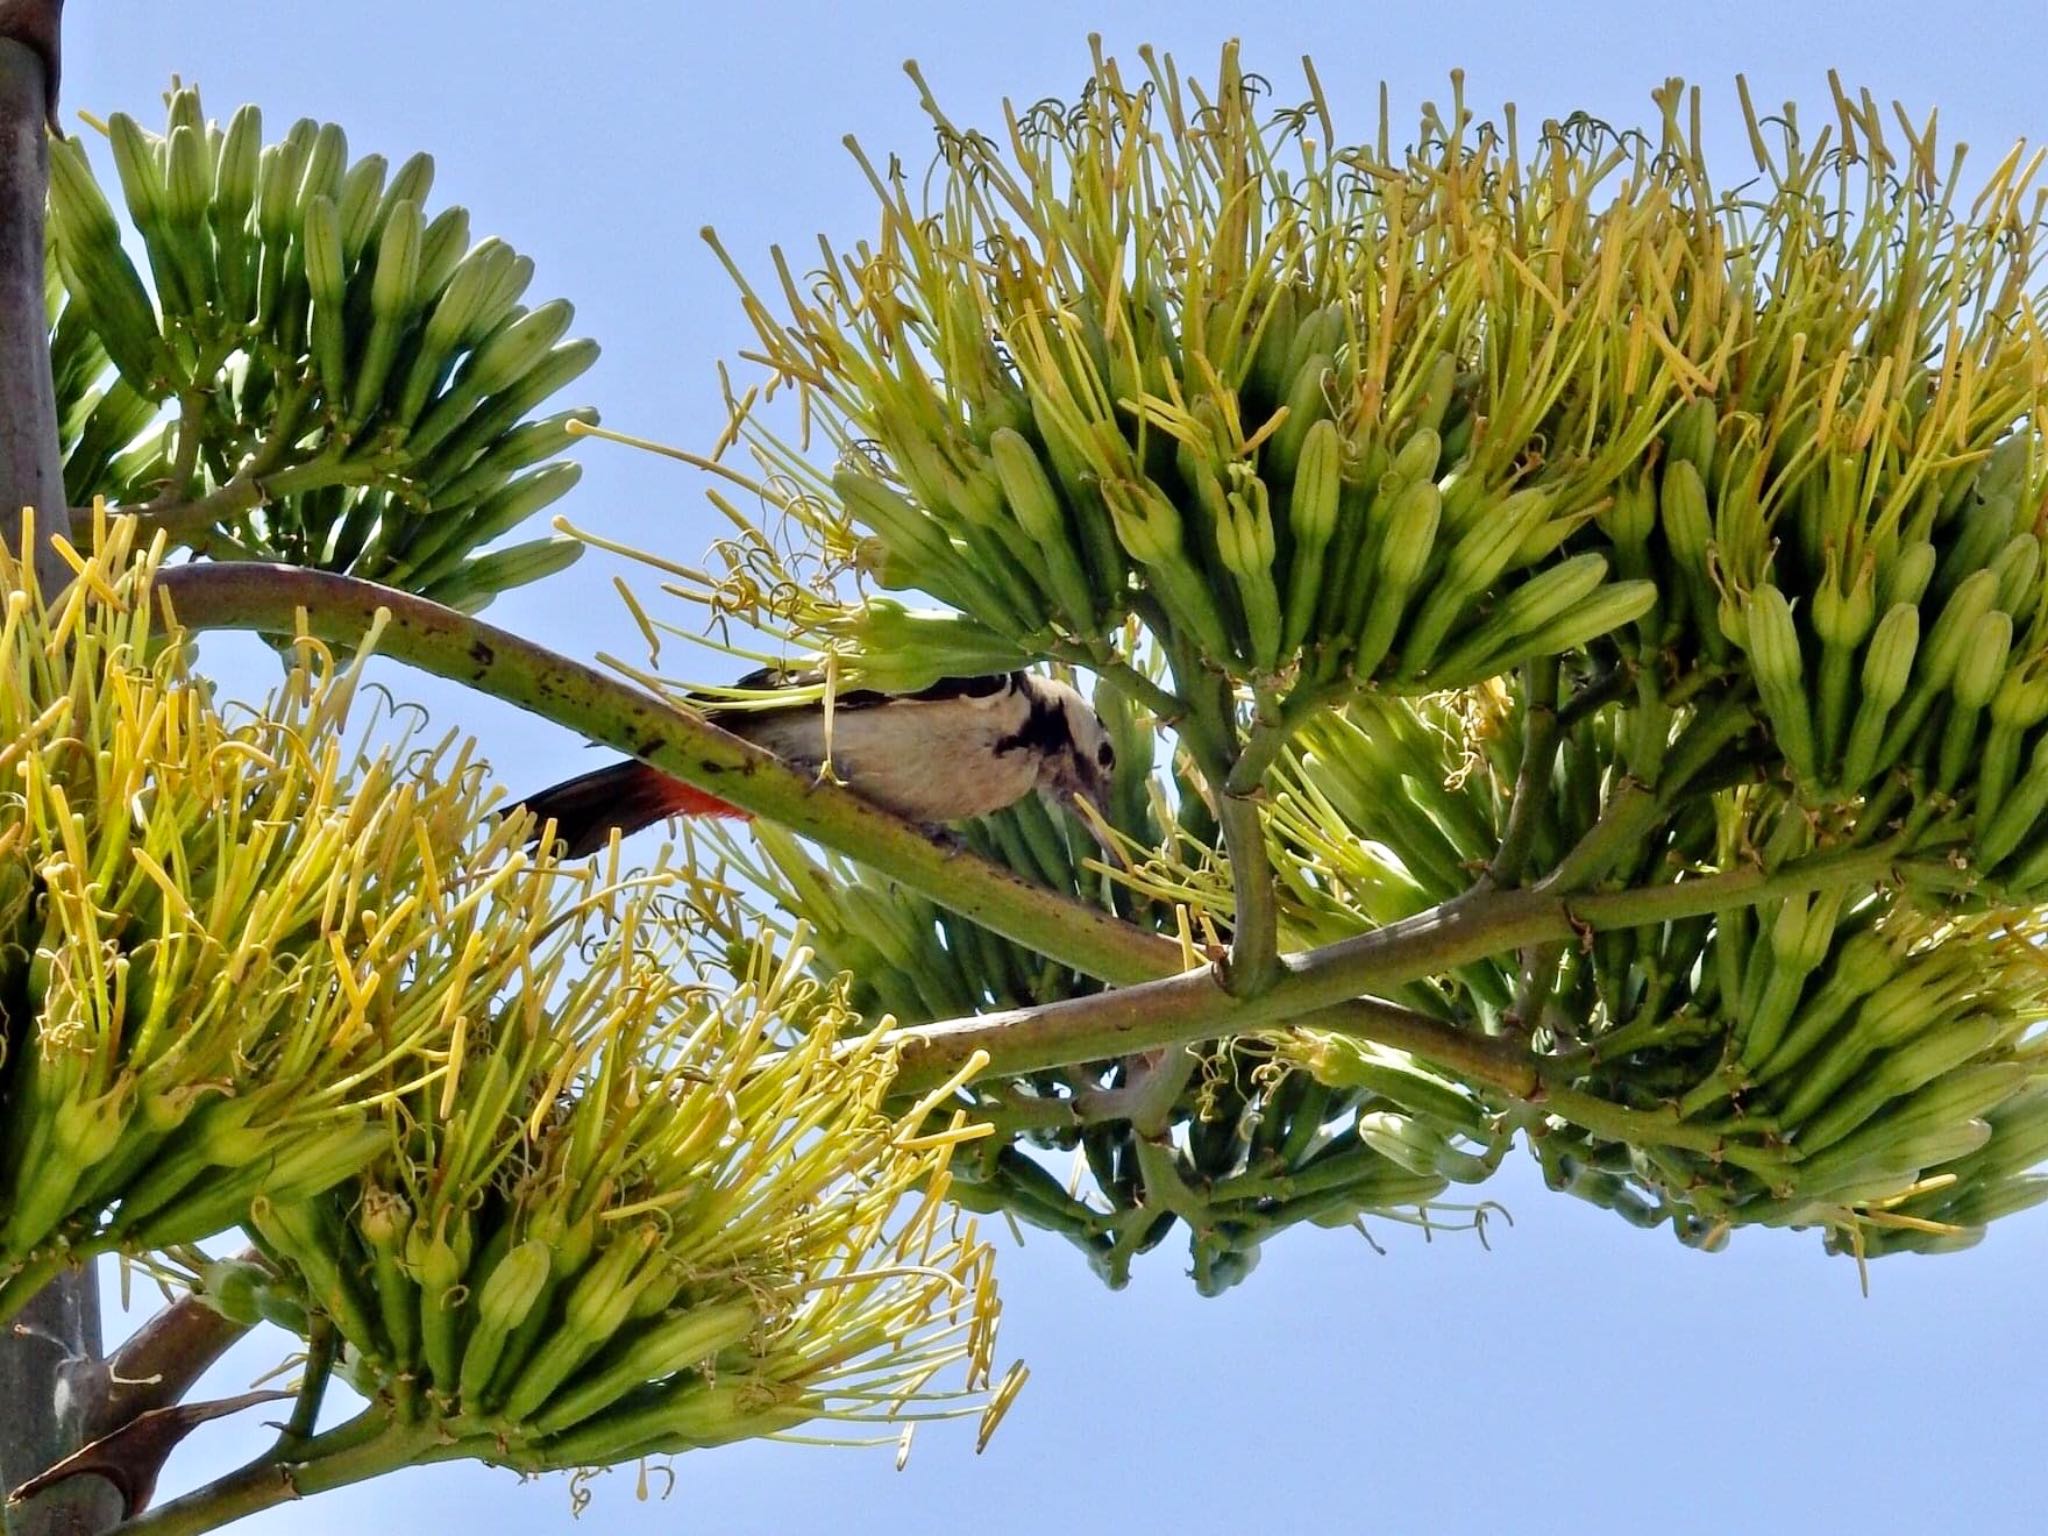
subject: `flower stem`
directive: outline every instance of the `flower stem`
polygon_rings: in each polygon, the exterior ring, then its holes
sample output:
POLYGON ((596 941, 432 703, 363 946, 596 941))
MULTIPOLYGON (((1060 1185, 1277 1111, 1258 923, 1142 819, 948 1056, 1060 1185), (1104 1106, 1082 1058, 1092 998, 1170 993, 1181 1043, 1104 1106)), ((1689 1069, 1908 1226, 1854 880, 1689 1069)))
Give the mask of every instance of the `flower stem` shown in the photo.
POLYGON ((1489 883, 1507 888, 1519 884, 1537 832, 1550 803, 1560 729, 1558 711, 1559 667, 1555 657, 1530 662, 1525 669, 1523 749, 1512 794, 1507 822, 1488 872, 1489 883))
POLYGON ((142 1514, 122 1527, 123 1533, 145 1533, 149 1536, 195 1536, 286 1502, 391 1472, 423 1458, 431 1449, 440 1430, 431 1423, 407 1425, 392 1422, 383 1408, 372 1407, 356 1418, 306 1443, 288 1459, 271 1452, 200 1488, 142 1514))
MULTIPOLYGON (((1278 1026, 1346 1027, 1320 1011, 1476 960, 1547 940, 1568 940, 1597 929, 1645 926, 1822 888, 1881 880, 1893 873, 1897 849, 1885 846, 1812 856, 1767 873, 1751 868, 1645 888, 1567 896, 1531 890, 1477 891, 1406 920, 1281 961, 1281 976, 1257 996, 1232 997, 1208 969, 1043 1006, 929 1024, 901 1032, 903 1062, 898 1082, 903 1092, 944 1082, 977 1051, 988 1052, 990 1075, 1007 1076, 1278 1026)), ((1351 1014, 1361 1035, 1417 1054, 1522 1098, 1535 1093, 1540 1077, 1535 1058, 1436 1022, 1397 1009, 1394 1016, 1351 1014)))

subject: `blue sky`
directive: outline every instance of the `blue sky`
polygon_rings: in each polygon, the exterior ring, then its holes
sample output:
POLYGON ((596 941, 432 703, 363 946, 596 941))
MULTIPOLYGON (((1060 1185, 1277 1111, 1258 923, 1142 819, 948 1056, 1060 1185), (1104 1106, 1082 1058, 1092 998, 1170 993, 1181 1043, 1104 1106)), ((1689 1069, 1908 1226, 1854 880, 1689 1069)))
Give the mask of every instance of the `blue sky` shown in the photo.
MULTIPOLYGON (((1962 1256, 1880 1262, 1863 1300, 1852 1264, 1824 1258, 1812 1235, 1750 1234, 1708 1257, 1545 1190, 1519 1158, 1489 1190, 1514 1213, 1491 1244, 1382 1228, 1383 1257, 1350 1233, 1303 1232, 1273 1243, 1253 1280, 1214 1302, 1197 1299, 1169 1243, 1116 1295, 1048 1237, 1005 1254, 1004 1351, 1028 1358, 1034 1377, 984 1457, 958 1426, 925 1433, 903 1474, 887 1452, 748 1446, 683 1458, 668 1502, 636 1502, 630 1470, 600 1480, 585 1520, 609 1531, 908 1533, 1363 1528, 1389 1533, 2035 1530, 2047 1410, 2028 1373, 2048 1358, 2048 1211, 2017 1218, 1962 1256)), ((575 389, 618 427, 702 447, 720 425, 714 363, 747 339, 738 306, 696 231, 707 222, 756 271, 770 243, 867 234, 872 215, 842 135, 921 164, 931 143, 899 64, 914 55, 956 119, 992 125, 1002 98, 1070 94, 1083 78, 1090 30, 1123 53, 1148 40, 1204 71, 1227 36, 1288 95, 1310 52, 1342 127, 1367 135, 1384 78, 1400 125, 1460 67, 1482 112, 1512 98, 1528 120, 1583 108, 1623 125, 1649 120, 1648 90, 1674 72, 1706 86, 1713 144, 1730 180, 1747 162, 1731 81, 1743 70, 1760 105, 1791 99, 1824 114, 1827 70, 1940 120, 1992 162, 2017 138, 2048 135, 2038 71, 2048 52, 2048 3, 1842 4, 1262 4, 799 4, 261 3, 102 3, 71 8, 65 105, 150 117, 172 72, 199 82, 214 116, 257 100, 278 129, 302 113, 342 121, 355 151, 437 154, 435 204, 455 200, 538 262, 535 293, 568 295, 606 355, 575 389)), ((252 1532, 570 1528, 566 1484, 442 1466, 331 1495, 246 1523, 252 1532)), ((713 535, 699 483, 673 465, 593 444, 583 485, 559 510, 603 532, 693 559, 713 535)), ((490 616, 579 655, 640 650, 596 555, 560 579, 502 601, 490 616)), ((475 731, 514 786, 538 785, 590 761, 567 735, 443 685, 392 673, 403 692, 475 731)), ((165 1479, 180 1488, 260 1449, 267 1431, 245 1419, 202 1432, 165 1479)), ((208 655, 244 694, 268 687, 275 664, 220 645, 208 655)), ((271 1362, 247 1346, 215 1378, 232 1392, 271 1362)))

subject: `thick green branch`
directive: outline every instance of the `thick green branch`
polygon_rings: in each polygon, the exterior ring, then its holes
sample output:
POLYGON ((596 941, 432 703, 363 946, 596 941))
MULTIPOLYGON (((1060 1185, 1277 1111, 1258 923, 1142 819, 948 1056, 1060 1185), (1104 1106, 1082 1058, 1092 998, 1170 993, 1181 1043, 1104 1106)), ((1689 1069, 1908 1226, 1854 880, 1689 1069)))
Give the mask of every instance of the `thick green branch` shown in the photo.
POLYGON ((1231 946, 1224 979, 1228 990, 1247 997, 1265 990, 1279 975, 1277 896, 1271 862, 1266 848, 1264 822, 1254 795, 1223 792, 1217 796, 1217 812, 1231 864, 1231 880, 1235 898, 1231 946))
MULTIPOLYGON (((1338 1026, 1314 1013, 1531 943, 1568 939, 1592 930, 1641 926, 1754 903, 1796 892, 1885 879, 1895 866, 1896 849, 1881 847, 1816 856, 1768 873, 1753 868, 1642 889, 1567 896, 1524 890, 1474 892, 1424 914, 1312 952, 1282 957, 1280 979, 1257 997, 1232 997, 1208 969, 1050 1005, 937 1023, 905 1031, 901 1085, 906 1091, 944 1081, 979 1051, 987 1052, 992 1075, 1007 1076, 1283 1025, 1338 1026)), ((1535 1062, 1521 1053, 1498 1058, 1491 1042, 1404 1012, 1391 1021, 1375 1014, 1358 1033, 1425 1057, 1521 1097, 1535 1091, 1535 1062)))
POLYGON ((162 572, 157 583, 181 623, 193 630, 244 630, 291 635, 303 618, 307 632, 331 643, 358 642, 381 609, 389 615, 377 647, 381 653, 515 704, 568 729, 642 759, 745 810, 792 829, 1025 946, 1114 984, 1150 980, 1178 968, 1179 946, 1105 912, 1034 885, 961 849, 947 847, 838 786, 817 782, 742 739, 619 679, 450 608, 360 579, 282 565, 238 563, 187 565, 162 572))
POLYGON ((946 848, 841 789, 816 782, 690 713, 518 636, 426 601, 355 579, 289 567, 237 564, 178 568, 159 578, 181 621, 196 629, 242 628, 290 634, 302 609, 309 632, 342 643, 358 638, 381 608, 390 619, 378 644, 389 655, 475 687, 635 755, 866 864, 995 931, 1118 985, 1119 990, 1048 1006, 937 1023, 904 1032, 903 1092, 922 1091, 955 1074, 977 1050, 989 1053, 991 1075, 1008 1076, 1289 1024, 1341 1029, 1408 1051, 1517 1098, 1541 1097, 1545 1063, 1515 1047, 1362 996, 1532 943, 1569 941, 1585 930, 1663 922, 1829 885, 1884 879, 1897 856, 1891 846, 1818 856, 1770 873, 1745 870, 1642 889, 1567 896, 1530 890, 1476 891, 1425 914, 1320 950, 1282 958, 1276 983, 1258 996, 1231 997, 1208 966, 1178 974, 1179 950, 1170 941, 1018 879, 995 865, 946 848))
POLYGON ((1488 871, 1489 884, 1501 886, 1518 885, 1541 822, 1549 807, 1558 746, 1561 734, 1558 712, 1559 668, 1556 658, 1544 658, 1529 664, 1524 670, 1523 749, 1513 790, 1506 827, 1488 871))
POLYGON ((155 502, 143 507, 125 507, 117 510, 137 517, 145 535, 163 530, 174 544, 190 546, 200 543, 217 522, 250 513, 285 497, 330 486, 374 484, 383 474, 373 464, 345 462, 337 457, 325 456, 273 472, 261 472, 253 464, 204 496, 188 501, 155 502))
POLYGON ((288 1460, 269 1453, 203 1487, 153 1509, 121 1527, 122 1531, 161 1536, 196 1536, 283 1503, 394 1471, 428 1455, 438 1432, 433 1424, 395 1425, 381 1409, 375 1408, 311 1441, 288 1460))
POLYGON ((280 1433, 273 1454, 284 1458, 298 1452, 312 1440, 321 1408, 336 1360, 339 1342, 333 1320, 321 1314, 315 1314, 311 1321, 304 1371, 290 1418, 280 1433))

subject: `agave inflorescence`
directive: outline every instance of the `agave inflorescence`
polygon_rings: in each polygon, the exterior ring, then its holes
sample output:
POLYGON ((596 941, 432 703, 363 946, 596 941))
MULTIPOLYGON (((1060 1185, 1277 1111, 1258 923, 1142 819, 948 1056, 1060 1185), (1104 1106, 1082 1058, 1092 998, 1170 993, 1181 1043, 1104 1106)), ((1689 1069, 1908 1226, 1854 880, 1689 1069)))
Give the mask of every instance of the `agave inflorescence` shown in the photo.
POLYGON ((959 1120, 932 1131, 919 1104, 901 1118, 881 1111, 893 1070, 887 1032, 861 1032, 838 983, 809 978, 810 951, 754 949, 751 970, 726 989, 701 981, 672 905, 612 889, 589 898, 602 928, 538 957, 508 1006, 475 1021, 453 1048, 447 1077, 410 1095, 405 1128, 363 1175, 314 1201, 256 1201, 250 1227, 281 1279, 261 1285, 332 1319, 346 1348, 345 1371, 401 1442, 425 1434, 486 1459, 527 1469, 600 1465, 774 1432, 821 1416, 852 1421, 902 1419, 948 1365, 962 1364, 968 1392, 986 1385, 995 1323, 989 1250, 943 1204, 959 1120))
POLYGON ((469 212, 457 204, 426 215, 435 162, 417 153, 392 171, 380 153, 351 160, 341 125, 302 119, 268 145, 259 108, 242 106, 224 127, 206 119, 197 89, 173 85, 161 134, 118 112, 103 123, 126 210, 148 259, 145 285, 80 141, 53 146, 50 209, 49 320, 67 493, 77 506, 95 498, 151 507, 184 542, 245 558, 269 558, 365 576, 474 612, 500 591, 560 570, 581 553, 572 541, 545 538, 477 554, 574 487, 580 468, 554 459, 569 445, 568 422, 596 420, 587 407, 526 419, 596 360, 594 340, 563 340, 575 312, 565 300, 522 304, 534 263, 493 236, 471 243, 469 212))
POLYGON ((389 753, 358 763, 340 733, 357 678, 310 643, 272 709, 231 721, 151 606, 151 582, 162 550, 135 552, 132 520, 100 525, 98 544, 61 597, 40 592, 29 569, 8 561, 0 571, 8 595, 0 715, 8 779, 0 798, 7 935, 0 956, 5 1005, 6 1156, 0 1162, 0 1261, 10 1308, 56 1263, 115 1246, 150 1247, 196 1240, 236 1224, 259 1191, 294 1200, 347 1179, 387 1143, 395 1095, 438 1070, 455 1019, 473 996, 511 974, 544 918, 497 896, 511 886, 547 887, 546 871, 518 852, 512 828, 478 841, 486 787, 467 747, 448 743, 411 762, 389 753))
MULTIPOLYGON (((768 382, 739 392, 714 468, 761 497, 763 519, 713 492, 736 529, 705 570, 660 560, 674 593, 884 688, 1038 661, 1092 670, 1111 718, 1163 742, 1150 783, 1122 774, 1116 861, 1091 860, 1068 828, 1007 819, 973 835, 1000 863, 1167 932, 1223 941, 1249 921, 1302 948, 1360 936, 1473 891, 1645 892, 1649 913, 1682 882, 1856 865, 1839 881, 1655 921, 1610 902, 1579 940, 1512 947, 1386 994, 1449 1026, 1532 1049, 1521 1095, 1480 1080, 1411 1104, 1376 1047, 1369 1089, 1323 1039, 1273 1048, 1329 1078, 1310 1093, 1243 1041, 1183 1075, 1169 1142, 1117 1122, 1144 1062, 1107 1062, 982 1089, 993 1118, 1017 1135, 1083 1146, 1111 1212, 1053 1198, 1009 1151, 984 1149, 981 1166, 1014 1173, 1011 1201, 1097 1249, 1183 1216, 1237 1274, 1292 1193, 1338 1189, 1368 1148, 1476 1177, 1517 1125, 1530 1129, 1551 1179, 1707 1244, 1744 1221, 1822 1225, 1862 1251, 1963 1242, 1960 1221, 2032 1200, 2033 928, 2048 865, 2048 590, 2041 547, 2048 350, 2037 326, 2038 161, 2015 149, 1975 188, 1925 124, 1839 89, 1823 132, 1743 106, 1759 175, 1727 190, 1701 156, 1698 96, 1668 82, 1650 133, 1619 133, 1582 115, 1536 127, 1426 108, 1416 141, 1343 144, 1312 71, 1305 105, 1264 112, 1232 49, 1208 90, 1147 51, 1137 79, 1101 54, 1079 101, 1010 109, 995 137, 962 127, 925 96, 940 148, 927 181, 855 153, 881 208, 877 236, 806 270, 776 252, 773 284, 740 283, 768 382), (1981 990, 1866 1034, 1848 994, 1881 950, 1897 966, 1969 971, 1981 990), (1234 1179, 1267 1180, 1268 1199, 1235 1209, 1210 1201, 1234 1179), (779 434, 768 404, 793 393, 799 429, 779 434)), ((850 870, 822 880, 793 843, 763 843, 773 889, 862 967, 870 992, 923 1014, 1052 1000, 1096 986, 850 870)))
POLYGON ((27 570, 1 555, 7 791, 0 794, 0 1009, 0 1309, 17 1308, 62 1264, 112 1249, 155 1254, 244 1322, 264 1316, 345 1349, 344 1370, 374 1403, 346 1443, 376 1442, 393 1461, 461 1453, 530 1468, 592 1464, 777 1431, 816 1417, 893 1421, 987 1388, 996 1311, 988 1250, 944 1203, 953 1146, 973 1131, 933 1101, 884 1113, 895 1047, 847 1006, 845 978, 812 979, 809 949, 753 947, 736 974, 710 949, 721 892, 683 868, 619 878, 527 850, 528 819, 492 814, 493 792, 470 744, 370 751, 343 736, 372 633, 346 669, 309 641, 271 706, 233 722, 218 709, 152 591, 165 541, 137 553, 133 520, 99 521, 75 580, 52 606, 27 570), (255 1238, 260 1259, 213 1262, 196 1244, 240 1225, 255 1238), (940 1394, 930 1384, 957 1364, 965 1387, 940 1394))

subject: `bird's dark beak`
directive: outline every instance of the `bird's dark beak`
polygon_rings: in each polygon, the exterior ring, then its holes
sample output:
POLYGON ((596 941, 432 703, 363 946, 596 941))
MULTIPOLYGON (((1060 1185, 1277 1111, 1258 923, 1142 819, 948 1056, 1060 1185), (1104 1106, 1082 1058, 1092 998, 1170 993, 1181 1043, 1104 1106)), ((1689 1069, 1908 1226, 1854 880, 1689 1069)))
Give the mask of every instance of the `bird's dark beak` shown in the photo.
POLYGON ((1113 830, 1108 820, 1105 793, 1100 787, 1061 787, 1057 797, 1060 803, 1082 823, 1100 849, 1114 861, 1122 863, 1113 836, 1113 830))

